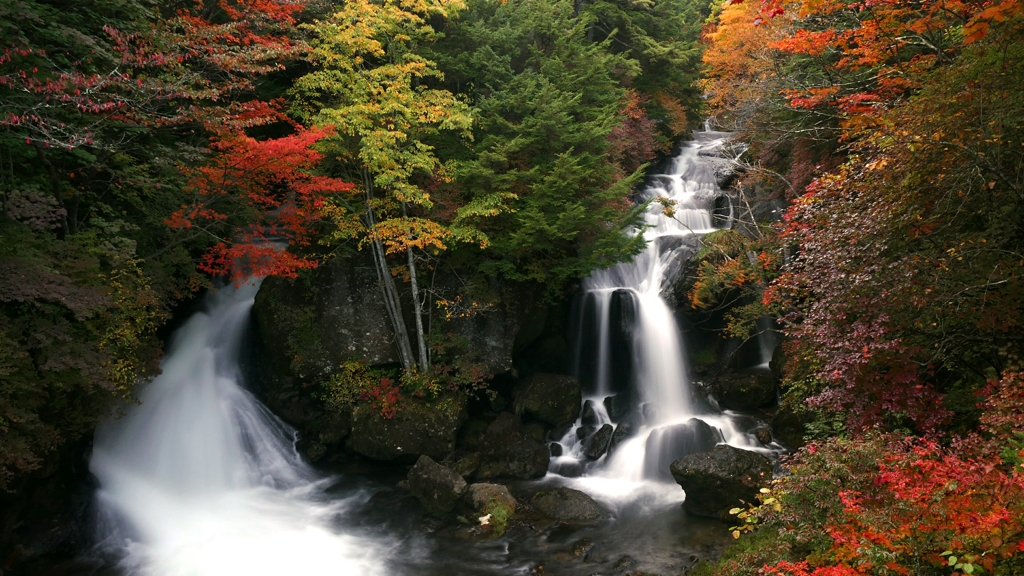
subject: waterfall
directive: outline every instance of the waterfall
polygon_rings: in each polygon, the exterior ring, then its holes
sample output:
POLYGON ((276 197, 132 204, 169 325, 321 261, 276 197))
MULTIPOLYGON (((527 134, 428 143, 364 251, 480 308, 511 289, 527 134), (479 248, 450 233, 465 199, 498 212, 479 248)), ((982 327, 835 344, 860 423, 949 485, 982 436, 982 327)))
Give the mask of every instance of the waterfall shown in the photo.
POLYGON ((162 365, 162 374, 143 387, 137 405, 126 406, 123 417, 106 422, 97 431, 90 468, 101 484, 97 494, 103 548, 119 556, 121 568, 128 574, 163 576, 321 574, 330 572, 371 575, 384 573, 381 541, 338 531, 346 509, 358 498, 324 494, 330 482, 310 469, 295 450, 295 433, 242 387, 238 357, 258 282, 236 288, 224 288, 207 300, 207 310, 193 315, 175 334, 162 365))
POLYGON ((653 200, 644 216, 646 249, 631 262, 595 272, 583 282, 574 365, 577 377, 584 383, 584 411, 579 421, 560 439, 561 455, 552 460, 549 476, 577 487, 610 504, 649 495, 657 501, 675 502, 685 497, 668 474, 669 463, 688 453, 707 451, 719 443, 769 453, 777 451, 778 446, 763 447, 749 431, 753 419, 730 413, 719 413, 693 394, 684 335, 663 292, 670 288, 685 261, 700 249, 700 238, 730 221, 719 219, 724 192, 718 189, 713 165, 701 156, 701 152, 723 147, 729 134, 706 130, 696 134, 696 140, 685 144, 664 173, 650 176, 643 194, 645 200, 653 200), (593 431, 607 424, 617 428, 609 452, 593 462, 586 457, 588 443, 599 437, 593 431), (659 198, 669 198, 674 214, 669 215, 659 198))

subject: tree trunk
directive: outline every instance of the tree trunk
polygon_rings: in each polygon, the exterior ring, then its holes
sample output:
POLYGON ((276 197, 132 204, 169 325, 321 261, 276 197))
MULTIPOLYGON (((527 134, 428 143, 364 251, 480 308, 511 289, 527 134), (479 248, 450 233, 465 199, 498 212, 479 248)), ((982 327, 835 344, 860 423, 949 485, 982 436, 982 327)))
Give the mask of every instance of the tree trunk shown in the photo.
MULTIPOLYGON (((406 372, 410 372, 415 368, 415 364, 407 328, 402 314, 401 303, 398 291, 388 267, 383 246, 379 240, 374 239, 371 244, 376 270, 382 289, 385 306, 395 334, 396 343, 403 368, 406 372)), ((367 200, 366 217, 368 229, 372 229, 376 222, 375 216, 369 202, 373 197, 373 183, 368 173, 364 169, 364 182, 367 200)))
MULTIPOLYGON (((422 305, 419 294, 415 261, 412 247, 407 247, 407 253, 415 320, 418 342, 419 362, 421 371, 426 372, 429 365, 427 354, 426 342, 422 318, 422 305)), ((403 217, 407 217, 407 212, 406 205, 403 201, 402 205, 403 217)))

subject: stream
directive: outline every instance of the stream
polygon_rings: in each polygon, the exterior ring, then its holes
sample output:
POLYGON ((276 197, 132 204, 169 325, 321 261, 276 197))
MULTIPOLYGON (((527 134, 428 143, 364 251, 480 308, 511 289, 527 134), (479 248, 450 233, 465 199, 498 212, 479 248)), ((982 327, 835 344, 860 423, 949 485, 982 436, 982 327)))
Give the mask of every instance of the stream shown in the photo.
POLYGON ((247 392, 239 360, 258 282, 219 291, 171 337, 160 376, 148 383, 124 415, 97 429, 90 469, 100 483, 96 497, 99 574, 149 576, 377 574, 439 575, 684 573, 697 559, 710 557, 730 539, 723 523, 686 516, 679 506, 686 496, 667 474, 669 462, 698 449, 711 429, 712 441, 774 455, 782 447, 762 444, 749 431, 755 423, 750 417, 720 411, 692 391, 686 338, 662 293, 698 246, 702 235, 729 224, 711 166, 700 159, 701 150, 720 145, 727 134, 704 131, 682 147, 663 174, 649 176, 645 198, 670 197, 675 203, 673 218, 655 201, 646 214, 648 248, 632 262, 597 272, 584 281, 574 312, 574 373, 584 385, 584 414, 558 441, 546 478, 509 484, 513 494, 528 494, 556 484, 584 491, 611 513, 599 524, 583 527, 564 526, 526 513, 500 538, 483 538, 473 524, 455 525, 424 517, 415 499, 394 487, 404 474, 397 466, 356 461, 330 470, 314 469, 296 452, 296 433, 247 392), (598 460, 586 457, 586 438, 603 426, 632 431, 598 460))

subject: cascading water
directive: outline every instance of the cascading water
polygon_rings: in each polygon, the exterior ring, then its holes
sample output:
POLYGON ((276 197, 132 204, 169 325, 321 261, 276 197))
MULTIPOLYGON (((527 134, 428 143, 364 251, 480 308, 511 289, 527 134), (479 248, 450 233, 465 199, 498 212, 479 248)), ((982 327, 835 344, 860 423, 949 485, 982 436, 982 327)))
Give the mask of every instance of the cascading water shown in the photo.
POLYGON ((141 405, 127 406, 125 416, 98 429, 90 469, 100 481, 98 496, 104 547, 120 557, 120 567, 128 574, 170 576, 316 574, 335 573, 369 575, 385 572, 381 553, 386 544, 379 539, 340 533, 339 523, 357 496, 343 498, 323 492, 331 481, 319 477, 303 462, 294 447, 295 432, 273 415, 240 385, 239 350, 258 284, 249 284, 236 289, 224 288, 208 300, 208 311, 195 314, 175 335, 159 375, 140 395, 141 405))
POLYGON ((686 144, 665 173, 650 177, 645 199, 654 199, 645 215, 647 249, 631 262, 594 273, 584 281, 578 312, 575 370, 586 389, 582 419, 560 439, 561 455, 552 460, 549 476, 566 475, 564 481, 610 503, 652 494, 659 501, 677 501, 683 498, 677 485, 670 484, 669 463, 688 453, 706 451, 723 442, 742 448, 768 453, 777 451, 777 446, 764 446, 744 430, 750 426, 743 416, 717 412, 692 395, 684 336, 670 306, 662 296, 686 259, 698 250, 701 237, 729 221, 728 207, 720 204, 724 194, 717 186, 713 165, 701 157, 701 152, 723 146, 729 135, 706 130, 696 134, 696 140, 686 144), (609 435, 596 433, 606 426, 613 429, 610 452, 593 459, 604 447, 591 451, 591 442, 606 442, 609 435))

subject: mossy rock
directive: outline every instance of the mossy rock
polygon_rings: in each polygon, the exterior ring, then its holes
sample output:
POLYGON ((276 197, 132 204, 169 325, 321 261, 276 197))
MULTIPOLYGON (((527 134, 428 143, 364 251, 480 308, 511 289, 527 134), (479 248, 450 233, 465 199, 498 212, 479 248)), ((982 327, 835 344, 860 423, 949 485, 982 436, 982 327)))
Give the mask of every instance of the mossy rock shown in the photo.
POLYGON ((466 396, 456 392, 432 401, 417 399, 404 401, 397 412, 390 418, 384 417, 379 409, 367 404, 357 405, 353 411, 350 446, 355 452, 374 459, 387 461, 405 457, 425 455, 435 460, 443 460, 454 451, 457 431, 467 419, 466 396))

